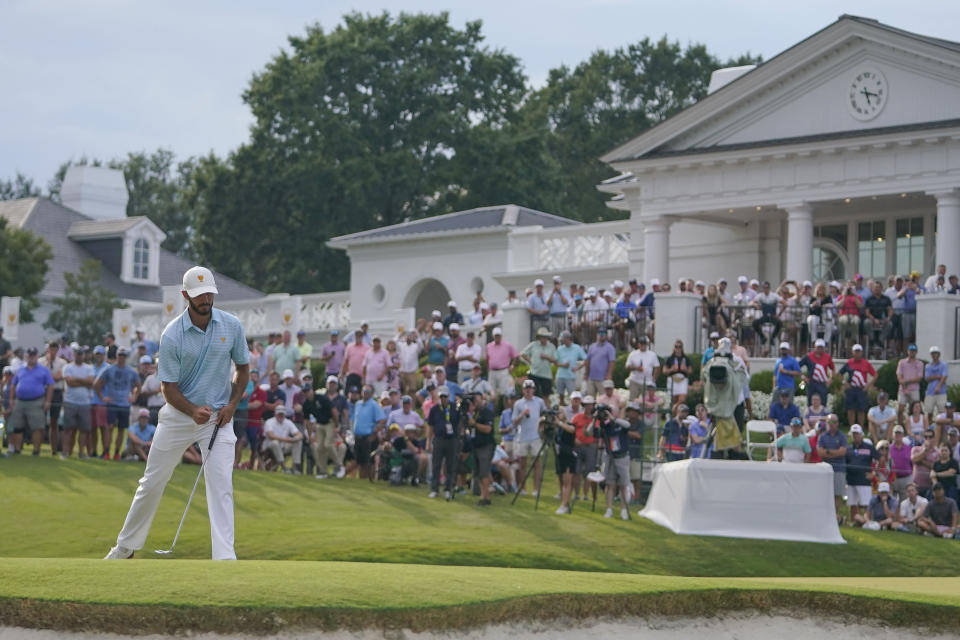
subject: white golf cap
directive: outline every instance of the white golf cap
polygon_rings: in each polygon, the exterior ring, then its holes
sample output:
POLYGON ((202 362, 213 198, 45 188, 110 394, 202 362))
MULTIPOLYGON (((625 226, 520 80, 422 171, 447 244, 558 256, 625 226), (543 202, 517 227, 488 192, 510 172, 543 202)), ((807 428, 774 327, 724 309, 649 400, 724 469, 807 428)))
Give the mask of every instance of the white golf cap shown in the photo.
POLYGON ((939 347, 940 346, 931 346, 929 349, 929 353, 935 353, 933 352, 940 353, 941 351, 939 347))
POLYGON ((857 424, 852 424, 849 430, 850 433, 858 433, 862 434, 863 432, 861 425, 857 424))
POLYGON ((326 379, 326 384, 328 385, 331 383, 335 383, 339 384, 339 381, 337 376, 333 375, 329 375, 326 379))
POLYGON ((139 363, 142 364, 151 364, 154 362, 153 361, 152 357, 148 355, 145 355, 140 358, 139 363))
POLYGON ((432 325, 432 329, 435 330, 443 330, 443 324, 440 322, 434 322, 432 325))
POLYGON ((863 346, 858 343, 859 344, 854 344, 852 348, 852 351, 863 351, 863 346))
POLYGON ((433 310, 432 313, 432 317, 438 318, 442 317, 442 313, 438 310, 433 310))
POLYGON ((502 335, 502 328, 500 327, 495 327, 492 331, 492 335, 496 336, 501 335, 502 335))
POLYGON ((570 395, 571 400, 575 398, 582 399, 583 396, 582 396, 581 392, 577 391, 573 391, 570 395))
POLYGON ((822 339, 816 339, 814 345, 816 347, 825 347, 826 345, 825 341, 822 339))
POLYGON ((705 282, 701 280, 697 280, 695 283, 695 286, 701 287, 705 287, 706 286, 705 282))
POLYGON ((534 286, 542 286, 544 285, 544 281, 543 280, 538 278, 539 279, 535 279, 534 284, 534 286))
POLYGON ((78 342, 74 341, 69 345, 72 350, 76 350, 80 348, 80 346, 78 342))
POLYGON ((788 351, 791 347, 789 343, 787 342, 782 342, 778 345, 780 349, 788 349, 788 351))
POLYGON ((738 276, 738 283, 748 283, 748 279, 745 275, 742 275, 738 276))
POLYGON ((479 308, 481 311, 485 310, 489 310, 489 304, 485 302, 481 302, 479 306, 479 308))
POLYGON ((292 370, 290 369, 285 369, 282 373, 281 377, 285 379, 288 378, 293 378, 294 374, 292 370))
POLYGON ((755 277, 754 279, 751 279, 749 283, 751 285, 759 285, 759 279, 758 281, 755 277))
POLYGON ((447 303, 448 308, 449 307, 456 307, 457 305, 455 301, 451 300, 447 303))
POLYGON ((454 322, 452 322, 448 327, 450 331, 459 331, 460 327, 458 323, 454 322))
POLYGON ((597 292, 596 288, 592 287, 589 287, 586 292, 587 296, 596 296, 597 292))
POLYGON ((384 390, 380 395, 379 397, 381 401, 384 400, 389 400, 390 398, 390 391, 386 390, 384 390))
POLYGON ((184 273, 182 284, 182 290, 186 292, 189 297, 193 298, 208 293, 218 294, 218 290, 216 286, 213 274, 209 269, 199 266, 194 266, 184 273))
POLYGON ((312 379, 312 373, 308 370, 304 369, 299 372, 299 377, 302 379, 306 377, 308 377, 312 379))
POLYGON ((286 408, 283 404, 279 404, 274 410, 274 414, 282 414, 286 415, 286 408))
POLYGON ((878 493, 886 492, 889 493, 890 491, 890 486, 888 482, 880 482, 878 485, 878 493))
POLYGON ((623 288, 624 284, 623 281, 619 280, 615 280, 613 283, 613 288, 623 288))
POLYGON ((803 287, 811 287, 813 286, 811 281, 809 280, 805 280, 802 284, 803 287))
POLYGON ((144 408, 145 409, 140 409, 138 413, 138 417, 149 417, 150 413, 149 410, 144 408))
POLYGON ((594 396, 588 394, 582 398, 582 403, 585 404, 595 404, 595 400, 594 396))
POLYGON ((562 280, 560 276, 558 275, 554 275, 552 279, 553 281, 553 282, 557 283, 562 282, 562 280))
POLYGON ((651 287, 660 285, 660 280, 657 278, 652 278, 651 277, 650 282, 651 287))

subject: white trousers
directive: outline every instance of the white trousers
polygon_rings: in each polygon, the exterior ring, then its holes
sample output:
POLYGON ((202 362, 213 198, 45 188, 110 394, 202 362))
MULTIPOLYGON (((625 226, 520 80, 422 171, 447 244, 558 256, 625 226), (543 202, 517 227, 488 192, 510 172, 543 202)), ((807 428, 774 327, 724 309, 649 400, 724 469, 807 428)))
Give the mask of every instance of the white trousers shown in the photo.
MULTIPOLYGON (((192 418, 167 404, 160 409, 157 429, 149 452, 145 470, 117 541, 117 545, 132 550, 142 549, 164 490, 185 449, 195 442, 199 443, 204 459, 207 460, 209 440, 215 427, 216 413, 212 416, 211 421, 203 425, 197 425, 192 418)), ((212 556, 213 560, 235 560, 234 541, 234 520, 232 476, 236 438, 231 421, 221 427, 203 470, 211 530, 212 556)))

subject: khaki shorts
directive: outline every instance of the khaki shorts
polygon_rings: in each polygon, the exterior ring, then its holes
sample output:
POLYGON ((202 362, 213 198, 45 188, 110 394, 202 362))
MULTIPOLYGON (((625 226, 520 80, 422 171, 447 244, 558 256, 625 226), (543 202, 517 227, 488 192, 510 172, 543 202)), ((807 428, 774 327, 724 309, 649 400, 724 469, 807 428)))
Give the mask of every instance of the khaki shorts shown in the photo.
POLYGON ((542 441, 538 438, 534 440, 521 442, 514 441, 514 455, 518 458, 523 458, 535 456, 539 451, 542 445, 542 441))
POLYGON ((514 390, 514 381, 510 373, 509 369, 504 369, 500 370, 491 370, 488 374, 488 380, 495 394, 500 395, 514 390))
POLYGON ((923 405, 925 413, 930 414, 934 414, 934 416, 945 411, 945 406, 947 399, 947 394, 928 395, 925 397, 923 405))
POLYGON ((905 412, 909 413, 910 406, 916 401, 920 401, 920 393, 917 391, 906 393, 902 391, 898 393, 897 399, 899 405, 903 406, 905 412))

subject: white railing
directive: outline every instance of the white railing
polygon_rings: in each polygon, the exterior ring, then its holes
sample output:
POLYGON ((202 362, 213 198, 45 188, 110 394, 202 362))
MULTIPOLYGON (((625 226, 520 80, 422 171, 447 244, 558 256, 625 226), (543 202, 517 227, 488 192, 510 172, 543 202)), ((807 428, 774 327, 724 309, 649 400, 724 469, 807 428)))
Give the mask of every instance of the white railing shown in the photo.
POLYGON ((350 291, 337 292, 305 295, 301 296, 301 324, 306 331, 320 331, 346 328, 350 325, 351 317, 350 291))
POLYGON ((545 229, 540 233, 538 251, 540 269, 549 270, 627 263, 630 243, 629 221, 615 221, 545 229))

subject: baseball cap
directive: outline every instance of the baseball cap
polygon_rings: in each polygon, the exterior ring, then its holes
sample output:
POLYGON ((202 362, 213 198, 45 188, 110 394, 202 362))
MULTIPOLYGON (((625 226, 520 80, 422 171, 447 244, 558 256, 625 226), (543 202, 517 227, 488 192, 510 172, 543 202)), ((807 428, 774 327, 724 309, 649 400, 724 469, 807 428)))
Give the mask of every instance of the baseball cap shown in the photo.
POLYGON ((858 343, 856 344, 854 344, 852 348, 852 351, 863 351, 863 346, 858 343))
POLYGON ((955 406, 953 402, 949 401, 947 401, 944 406, 946 407, 944 408, 954 408, 955 406))
POLYGON ((623 282, 620 280, 615 280, 612 284, 612 288, 623 288, 623 282))
POLYGON ((459 331, 460 327, 458 323, 454 322, 452 322, 448 327, 450 331, 459 331))
POLYGON ((749 281, 750 286, 751 285, 759 285, 759 280, 755 278, 754 278, 749 281))
POLYGON ((939 490, 944 490, 944 486, 941 482, 937 481, 939 482, 934 483, 932 487, 933 492, 934 491, 939 490))
POLYGON ((587 296, 590 297, 595 296, 597 295, 597 291, 595 287, 589 287, 586 291, 587 296))
POLYGON ((606 327, 601 327, 597 329, 598 336, 600 334, 606 335, 608 331, 607 331, 606 327))
POLYGON ((27 349, 26 353, 29 355, 37 355, 39 352, 37 348, 32 346, 27 349))
POLYGON ((886 492, 889 493, 890 491, 890 487, 888 482, 880 482, 878 485, 878 493, 886 492))
POLYGON ((631 402, 630 402, 626 405, 626 409, 630 410, 641 411, 641 407, 637 402, 633 401, 631 402))
POLYGON ((739 276, 738 277, 738 283, 746 284, 749 280, 748 279, 745 275, 741 275, 739 276))
POLYGON ((902 425, 895 425, 893 428, 892 433, 904 433, 904 429, 902 425))
POLYGON ((814 345, 816 347, 825 347, 826 345, 825 341, 822 339, 816 339, 814 345))
POLYGON ((480 311, 488 310, 491 308, 487 302, 481 302, 479 306, 480 311))
POLYGON ((306 334, 306 332, 305 331, 301 329, 302 330, 298 330, 296 334, 298 336, 305 336, 306 334))
POLYGON ((106 350, 104 346, 100 345, 96 345, 93 349, 93 353, 98 354, 105 354, 106 350))
POLYGON ((714 331, 709 334, 709 339, 718 339, 721 337, 720 336, 719 332, 715 331, 714 331))
POLYGON ((337 376, 333 375, 329 375, 326 379, 326 384, 335 383, 339 383, 337 376))
POLYGON ((118 356, 125 356, 129 355, 129 350, 121 347, 122 348, 118 348, 117 353, 118 356))
POLYGON ((917 351, 917 346, 914 344, 912 344, 908 346, 908 351, 917 351))
POLYGON ((443 324, 440 322, 434 322, 432 325, 432 329, 435 330, 443 330, 443 324))
POLYGON ((492 331, 492 335, 496 336, 498 335, 502 335, 502 329, 499 327, 495 327, 492 331))
POLYGON ((544 285, 544 281, 543 280, 538 278, 539 279, 535 279, 534 284, 534 286, 542 286, 544 285))
POLYGON ((550 337, 550 330, 545 327, 541 327, 537 330, 536 335, 538 337, 550 337))
POLYGON ((276 407, 274 411, 275 414, 282 414, 286 415, 286 408, 285 406, 281 404, 276 407))
POLYGON ((482 367, 481 363, 478 362, 473 365, 473 369, 482 369, 482 367))
POLYGON ((863 432, 862 426, 858 424, 854 424, 850 427, 849 432, 852 433, 858 433, 862 434, 863 432))
POLYGON ((389 431, 400 431, 401 429, 400 425, 396 423, 392 423, 389 427, 389 431))
POLYGON ((442 313, 438 310, 433 310, 432 313, 432 317, 438 318, 442 317, 442 313))
POLYGON ((148 409, 140 409, 138 413, 139 418, 140 417, 149 417, 150 413, 148 409))
POLYGON ((802 284, 803 287, 812 287, 812 282, 809 280, 804 280, 802 284))
POLYGON ((69 346, 72 350, 76 350, 80 348, 80 344, 76 341, 72 341, 69 346))
POLYGON ((139 363, 142 364, 151 364, 154 362, 153 361, 152 357, 148 355, 145 355, 140 358, 139 363))
POLYGON ((948 436, 949 435, 960 435, 960 430, 956 427, 950 427, 947 431, 948 436))
POLYGON ((864 279, 864 276, 862 274, 858 273, 855 276, 855 280, 860 280, 864 279))
POLYGON ((443 385, 438 388, 438 395, 443 396, 449 396, 450 394, 449 388, 445 385, 443 385))
POLYGON ((533 380, 526 380, 522 383, 523 388, 534 388, 535 384, 533 380))
POLYGON ((330 331, 330 335, 339 335, 339 331, 338 329, 334 329, 330 331))
POLYGON ((695 283, 695 286, 700 287, 705 287, 706 285, 706 283, 705 282, 701 280, 697 280, 695 283))
POLYGON ((299 372, 299 376, 301 379, 308 378, 312 379, 312 373, 308 370, 304 369, 299 372))
POLYGON ((401 403, 405 404, 408 403, 412 403, 412 397, 409 395, 403 395, 401 398, 401 403))
POLYGON ((434 372, 445 372, 445 370, 444 366, 440 365, 439 365, 435 367, 434 368, 434 372))
POLYGON ((447 303, 448 308, 449 307, 456 307, 457 305, 455 301, 451 300, 447 303))
POLYGON ((790 426, 802 426, 803 422, 799 417, 793 417, 790 422, 790 426))
POLYGON ((570 395, 570 399, 578 398, 582 400, 583 396, 580 391, 573 391, 570 395))
POLYGON ((614 385, 615 386, 613 381, 609 379, 607 379, 603 381, 602 385, 604 389, 609 388, 614 388, 614 385))
POLYGON ((785 349, 789 350, 791 347, 789 343, 784 341, 780 343, 779 348, 781 349, 785 349))
POLYGON ((389 400, 390 398, 390 393, 388 390, 384 390, 379 396, 380 400, 389 400))
POLYGON ((659 286, 660 284, 660 282, 658 278, 651 278, 650 281, 651 286, 659 286))
POLYGON ((554 283, 558 283, 563 281, 562 280, 561 276, 557 275, 554 275, 552 279, 554 283))
POLYGON ((282 373, 281 377, 285 379, 288 378, 293 378, 294 374, 292 370, 290 369, 285 369, 282 373))
POLYGON ((182 284, 182 290, 186 292, 189 297, 193 298, 203 294, 210 293, 217 294, 218 290, 216 286, 213 274, 209 269, 199 266, 194 266, 184 273, 182 284))
POLYGON ((405 431, 409 431, 413 430, 414 432, 417 428, 416 424, 408 423, 403 426, 403 430, 405 431))
POLYGON ((682 403, 677 406, 677 410, 680 411, 684 411, 689 412, 689 408, 687 404, 682 403))
POLYGON ((929 353, 940 353, 941 351, 939 347, 937 346, 931 346, 929 349, 929 353))

